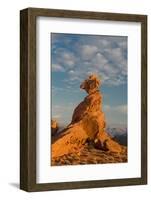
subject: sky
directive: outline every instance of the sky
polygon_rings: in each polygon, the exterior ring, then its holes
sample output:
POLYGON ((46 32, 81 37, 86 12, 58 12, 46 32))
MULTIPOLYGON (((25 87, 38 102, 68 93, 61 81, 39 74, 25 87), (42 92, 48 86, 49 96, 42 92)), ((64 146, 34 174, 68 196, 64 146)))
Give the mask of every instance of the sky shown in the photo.
POLYGON ((52 91, 51 95, 52 103, 52 119, 56 119, 59 123, 61 127, 67 125, 71 122, 72 115, 75 108, 84 98, 87 94, 85 91, 80 89, 80 84, 86 79, 89 74, 96 74, 101 78, 101 83, 100 90, 103 96, 103 111, 105 114, 107 125, 109 127, 118 127, 122 126, 127 127, 127 36, 109 36, 97 35, 75 34, 51 33, 50 39, 51 67, 51 87, 52 91))

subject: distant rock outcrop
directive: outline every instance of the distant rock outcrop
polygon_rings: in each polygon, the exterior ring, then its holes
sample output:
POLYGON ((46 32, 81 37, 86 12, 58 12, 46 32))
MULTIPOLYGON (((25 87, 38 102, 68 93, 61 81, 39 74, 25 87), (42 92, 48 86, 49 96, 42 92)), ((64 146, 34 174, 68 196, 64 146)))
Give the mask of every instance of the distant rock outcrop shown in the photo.
POLYGON ((58 123, 56 120, 51 120, 51 131, 52 135, 55 135, 55 132, 56 134, 59 128, 58 123))
POLYGON ((122 150, 122 146, 112 139, 109 134, 105 132, 106 125, 105 116, 102 110, 102 95, 99 90, 100 82, 99 78, 95 75, 90 75, 80 86, 80 88, 85 90, 88 94, 84 99, 75 109, 73 114, 71 123, 67 126, 67 128, 62 131, 60 136, 52 145, 52 158, 55 157, 62 156, 66 154, 70 154, 76 152, 77 152, 82 148, 84 148, 85 144, 89 143, 93 144, 94 148, 100 149, 100 150, 113 152, 120 153, 122 150))
POLYGON ((122 128, 115 128, 111 127, 113 128, 109 127, 111 128, 108 127, 106 130, 107 133, 116 141, 120 144, 126 146, 128 145, 127 130, 128 129, 124 127, 122 128))

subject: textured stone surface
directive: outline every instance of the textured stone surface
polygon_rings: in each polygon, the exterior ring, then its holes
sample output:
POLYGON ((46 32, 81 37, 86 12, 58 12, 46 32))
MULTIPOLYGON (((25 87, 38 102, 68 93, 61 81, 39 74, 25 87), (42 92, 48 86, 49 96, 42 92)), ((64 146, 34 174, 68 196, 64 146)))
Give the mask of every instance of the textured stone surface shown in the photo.
MULTIPOLYGON (((85 149, 86 145, 91 144, 94 153, 94 149, 97 149, 97 153, 97 158, 103 155, 103 151, 106 152, 122 153, 123 147, 111 138, 108 133, 105 132, 106 124, 105 118, 104 114, 102 110, 102 95, 99 90, 100 81, 96 75, 91 75, 81 84, 80 88, 85 90, 88 94, 80 104, 74 110, 71 122, 67 127, 67 128, 62 131, 59 136, 52 144, 52 158, 53 162, 51 163, 56 163, 55 159, 59 157, 59 163, 63 163, 63 160, 68 160, 68 163, 73 152, 74 156, 81 151, 84 156, 82 149, 85 149), (60 158, 65 155, 68 159, 60 158), (102 154, 98 154, 99 150, 102 154)), ((101 161, 90 159, 89 155, 89 161, 84 160, 91 163, 90 160, 94 163, 98 163, 104 162, 100 157, 101 161)), ((86 153, 90 154, 88 148, 86 153)), ((116 161, 115 157, 113 160, 111 161, 116 161)), ((73 164, 78 162, 74 161, 73 164)), ((84 161, 82 158, 82 163, 84 161)), ((107 162, 109 162, 108 158, 107 162)))
POLYGON ((55 120, 51 120, 51 131, 53 136, 56 132, 57 134, 58 128, 59 130, 58 122, 55 120))
POLYGON ((77 152, 66 154, 63 156, 56 157, 52 158, 52 162, 51 164, 52 166, 69 165, 76 165, 93 164, 98 164, 117 163, 122 163, 127 162, 127 148, 123 146, 122 147, 122 151, 119 153, 112 152, 95 149, 94 147, 89 145, 85 145, 84 147, 79 150, 79 152, 77 152))

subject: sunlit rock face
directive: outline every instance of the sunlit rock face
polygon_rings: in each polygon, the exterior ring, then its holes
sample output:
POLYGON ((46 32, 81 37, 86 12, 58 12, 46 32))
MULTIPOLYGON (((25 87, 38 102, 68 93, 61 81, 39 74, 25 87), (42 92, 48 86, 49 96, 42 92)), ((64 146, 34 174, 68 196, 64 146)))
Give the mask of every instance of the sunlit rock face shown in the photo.
POLYGON ((100 80, 96 75, 92 74, 85 80, 83 82, 80 86, 81 89, 85 90, 88 95, 84 98, 84 99, 74 110, 71 122, 61 133, 59 138, 52 144, 52 158, 81 151, 82 148, 86 148, 84 147, 89 144, 93 145, 94 148, 99 149, 103 151, 107 151, 119 153, 122 151, 122 146, 120 145, 111 138, 108 133, 105 132, 106 125, 105 116, 102 110, 102 95, 99 89, 101 84, 100 80))
POLYGON ((59 128, 58 122, 56 120, 52 119, 51 122, 51 134, 54 135, 55 135, 55 132, 56 134, 59 128))

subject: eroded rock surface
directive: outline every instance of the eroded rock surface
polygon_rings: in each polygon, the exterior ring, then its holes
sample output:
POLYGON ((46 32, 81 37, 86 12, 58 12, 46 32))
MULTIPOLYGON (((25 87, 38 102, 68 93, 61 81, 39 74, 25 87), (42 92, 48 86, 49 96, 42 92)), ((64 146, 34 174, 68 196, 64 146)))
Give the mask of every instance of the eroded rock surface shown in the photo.
POLYGON ((58 122, 57 121, 52 119, 51 122, 51 131, 52 135, 55 135, 57 132, 59 128, 58 122))
POLYGON ((99 90, 100 85, 100 81, 98 77, 95 75, 90 75, 80 86, 81 89, 85 90, 88 94, 80 104, 74 110, 71 122, 61 133, 57 140, 52 144, 52 160, 56 160, 54 159, 62 156, 71 154, 75 154, 82 151, 82 149, 85 149, 85 146, 89 143, 93 144, 93 147, 101 151, 117 153, 119 154, 123 152, 122 151, 123 147, 113 140, 105 130, 106 126, 105 116, 102 110, 102 95, 100 91, 99 90))

